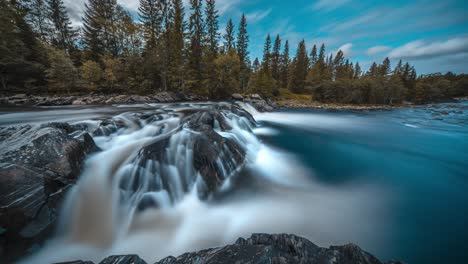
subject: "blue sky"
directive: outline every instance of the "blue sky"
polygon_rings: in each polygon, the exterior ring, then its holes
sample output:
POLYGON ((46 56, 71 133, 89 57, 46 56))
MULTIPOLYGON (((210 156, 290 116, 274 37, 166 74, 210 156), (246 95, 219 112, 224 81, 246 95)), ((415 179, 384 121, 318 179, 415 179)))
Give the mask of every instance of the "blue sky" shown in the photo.
MULTIPOLYGON (((468 1, 458 0, 435 1, 425 0, 404 1, 400 0, 385 1, 377 0, 233 0, 216 0, 220 15, 220 27, 223 31, 228 18, 232 18, 237 26, 242 13, 247 14, 250 43, 251 60, 262 56, 263 44, 268 32, 274 37, 278 33, 283 40, 290 40, 292 54, 294 54, 299 41, 305 39, 308 50, 315 44, 325 43, 328 52, 336 52, 340 47, 351 61, 359 61, 365 69, 374 61, 381 61, 387 56, 391 58, 393 66, 400 58, 416 66, 419 74, 450 71, 468 73, 468 1)), ((78 17, 83 8, 83 0, 64 0, 73 16, 78 17)), ((131 11, 135 11, 138 6, 138 0, 121 0, 118 2, 131 11)), ((187 6, 188 0, 184 0, 187 6)))

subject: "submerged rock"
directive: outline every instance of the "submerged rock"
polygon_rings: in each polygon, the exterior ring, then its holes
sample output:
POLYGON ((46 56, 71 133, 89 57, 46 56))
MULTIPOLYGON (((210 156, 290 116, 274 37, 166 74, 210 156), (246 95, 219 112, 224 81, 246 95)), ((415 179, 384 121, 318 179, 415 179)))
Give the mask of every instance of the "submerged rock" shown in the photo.
MULTIPOLYGON (((328 248, 320 247, 304 238, 293 235, 281 234, 276 235, 262 234, 254 234, 248 239, 239 238, 234 244, 216 248, 208 249, 192 253, 186 253, 178 257, 169 256, 154 264, 186 264, 235 263, 264 264, 268 263, 283 264, 373 264, 403 264, 398 261, 383 262, 360 248, 354 244, 350 244, 342 246, 332 246, 328 248)), ((98 264, 147 264, 136 255, 129 255, 127 256, 114 256, 105 259, 98 264)))
POLYGON ((74 137, 68 135, 77 129, 66 123, 51 123, 46 125, 36 126, 25 126, 0 128, 0 227, 4 229, 1 241, 7 260, 21 255, 30 247, 45 240, 53 229, 57 218, 57 211, 67 190, 74 184, 81 171, 86 155, 98 150, 93 140, 86 132, 74 137))

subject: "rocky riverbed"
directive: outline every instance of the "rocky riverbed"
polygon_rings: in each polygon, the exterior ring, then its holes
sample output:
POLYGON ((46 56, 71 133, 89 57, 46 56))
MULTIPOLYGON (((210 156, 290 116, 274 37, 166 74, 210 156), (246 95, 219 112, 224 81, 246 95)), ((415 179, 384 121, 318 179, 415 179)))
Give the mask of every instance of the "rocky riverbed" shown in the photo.
MULTIPOLYGON (((240 238, 233 244, 222 247, 208 249, 197 252, 187 253, 177 257, 170 256, 155 263, 156 264, 197 264, 220 263, 237 263, 262 264, 266 263, 283 264, 327 264, 331 263, 338 264, 403 264, 398 261, 393 261, 383 262, 354 244, 349 244, 342 246, 332 246, 328 248, 319 247, 307 239, 293 235, 281 234, 276 235, 262 234, 253 234, 249 239, 240 238)), ((111 256, 103 260, 98 264, 148 264, 137 255, 123 255, 121 256, 111 256)), ((93 262, 87 261, 74 261, 61 264, 93 264, 93 262)))
MULTIPOLYGON (((96 94, 92 93, 87 95, 65 96, 47 96, 20 94, 9 96, 4 96, 0 97, 0 105, 11 106, 34 106, 38 107, 45 106, 67 106, 72 105, 76 106, 93 105, 140 104, 159 103, 195 102, 208 101, 208 98, 202 96, 170 92, 161 92, 159 93, 144 96, 140 95, 105 94, 96 94)), ((239 94, 233 94, 230 99, 233 101, 241 101, 250 103, 256 107, 258 111, 265 112, 274 110, 276 105, 273 101, 262 98, 259 94, 254 94, 243 96, 239 94)))
MULTIPOLYGON (((124 204, 130 219, 147 210, 170 207, 178 203, 193 190, 200 201, 214 202, 213 198, 230 186, 232 178, 243 168, 253 151, 257 151, 261 146, 252 131, 257 126, 254 117, 239 103, 225 103, 160 105, 133 112, 127 112, 111 117, 94 118, 86 121, 64 122, 50 122, 0 127, 0 262, 10 263, 37 251, 53 236, 59 225, 65 199, 81 180, 80 190, 90 192, 99 182, 103 188, 95 192, 101 195, 112 193, 109 197, 121 197, 93 209, 96 197, 88 198, 83 194, 69 210, 73 210, 81 204, 85 204, 85 208, 78 208, 74 215, 85 217, 111 207, 124 204), (119 184, 105 183, 115 177, 119 184), (83 183, 83 175, 88 176, 83 183), (95 157, 85 166, 91 157, 95 157)), ((246 240, 240 239, 230 246, 209 249, 160 260, 159 264, 194 263, 328 263, 383 263, 354 245, 325 248, 321 248, 307 240, 293 235, 254 235, 246 240)), ((100 243, 108 234, 104 233, 95 241, 90 241, 113 223, 96 216, 96 221, 102 220, 102 226, 98 224, 85 225, 77 219, 61 218, 64 226, 71 225, 77 238, 70 237, 66 239, 100 243)), ((262 111, 272 111, 273 104, 256 95, 247 96, 233 95, 233 101, 249 102, 262 111)), ((135 255, 110 257, 99 263, 147 263, 135 255)), ((92 263, 84 261, 71 263, 92 263)), ((123 224, 117 228, 128 227, 123 224)))

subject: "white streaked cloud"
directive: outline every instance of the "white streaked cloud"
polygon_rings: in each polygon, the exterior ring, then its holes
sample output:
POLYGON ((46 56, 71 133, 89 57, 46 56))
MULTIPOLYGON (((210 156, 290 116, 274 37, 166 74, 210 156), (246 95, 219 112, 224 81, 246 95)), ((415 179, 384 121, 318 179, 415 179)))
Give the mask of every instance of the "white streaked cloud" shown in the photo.
POLYGON ((386 52, 392 49, 391 47, 387 46, 374 46, 366 50, 366 55, 372 56, 373 55, 382 54, 380 53, 386 52))
POLYGON ((313 8, 317 10, 330 11, 334 10, 344 5, 349 2, 351 1, 349 0, 320 0, 313 4, 313 8))
POLYGON ((460 53, 464 53, 468 52, 468 37, 458 37, 443 41, 438 41, 430 42, 426 40, 419 40, 413 41, 392 50, 388 55, 390 58, 415 59, 422 59, 433 58, 456 54, 460 53))
POLYGON ((268 8, 268 9, 261 11, 257 11, 250 13, 246 14, 246 16, 247 22, 252 24, 260 21, 267 17, 271 12, 272 10, 272 8, 268 8))

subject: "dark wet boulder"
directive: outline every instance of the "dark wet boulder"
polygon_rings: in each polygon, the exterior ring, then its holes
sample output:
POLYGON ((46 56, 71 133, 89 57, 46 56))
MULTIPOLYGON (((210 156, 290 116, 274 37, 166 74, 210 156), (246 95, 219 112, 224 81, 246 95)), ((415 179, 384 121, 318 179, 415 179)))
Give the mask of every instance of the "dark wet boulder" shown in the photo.
MULTIPOLYGON (((196 183, 198 194, 201 199, 207 199, 219 189, 225 181, 244 164, 246 151, 235 139, 221 136, 219 131, 227 132, 232 129, 221 110, 191 109, 179 112, 182 116, 179 128, 174 129, 172 133, 159 138, 155 138, 155 141, 142 149, 134 160, 138 167, 133 174, 124 175, 120 183, 121 190, 135 192, 144 180, 149 192, 155 192, 165 191, 173 203, 184 193, 190 192, 196 183), (191 163, 173 155, 179 151, 184 158, 187 154, 191 156, 191 163), (157 175, 149 181, 146 176, 148 172, 157 175), (197 183, 198 174, 203 181, 197 183), (175 181, 176 176, 179 180, 175 181)), ((153 202, 147 199, 141 201, 138 208, 143 210, 149 207, 157 207, 158 202, 153 202)))
POLYGON ((244 98, 241 94, 235 93, 231 95, 231 98, 236 101, 243 101, 244 99, 244 98))
POLYGON ((114 256, 108 257, 101 261, 99 264, 144 264, 148 264, 138 256, 136 255, 123 255, 121 256, 114 256))
MULTIPOLYGON (((248 239, 239 238, 234 244, 222 247, 204 250, 194 253, 186 253, 178 257, 168 257, 155 264, 197 264, 220 263, 238 263, 261 264, 267 263, 288 264, 327 264, 331 263, 338 264, 384 264, 380 260, 356 246, 351 244, 343 246, 333 246, 329 248, 323 248, 318 246, 306 239, 293 235, 279 234, 281 235, 254 234, 248 239)), ((388 264, 397 264, 401 262, 388 262, 388 264)))
POLYGON ((41 243, 46 239, 53 229, 57 218, 58 210, 66 192, 76 181, 81 172, 85 158, 90 153, 98 151, 98 147, 94 143, 93 139, 86 133, 74 137, 69 134, 75 132, 75 128, 65 123, 51 123, 46 125, 0 128, 0 227, 5 230, 1 236, 2 246, 7 260, 24 254, 32 245, 41 243))

